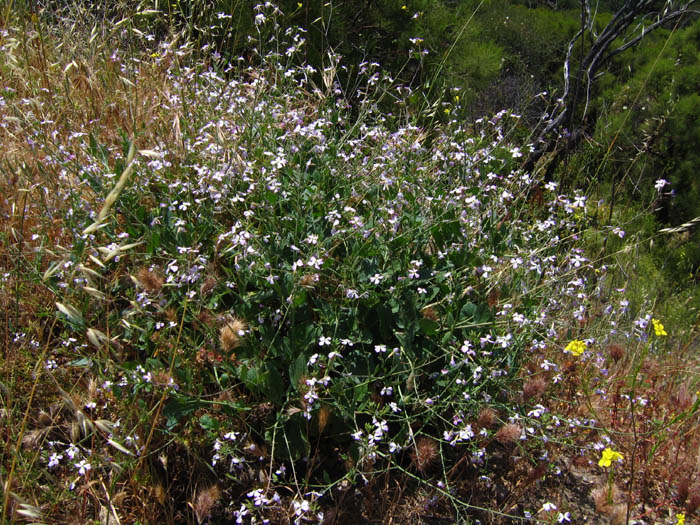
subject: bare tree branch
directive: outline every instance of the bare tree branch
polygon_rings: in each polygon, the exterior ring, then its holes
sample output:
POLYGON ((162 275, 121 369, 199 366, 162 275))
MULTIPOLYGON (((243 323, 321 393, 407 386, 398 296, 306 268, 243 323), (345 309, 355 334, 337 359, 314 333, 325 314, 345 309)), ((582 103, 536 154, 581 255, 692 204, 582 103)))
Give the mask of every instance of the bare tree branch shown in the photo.
POLYGON ((638 44, 653 31, 672 22, 678 23, 683 16, 698 15, 700 11, 692 9, 700 0, 686 0, 682 2, 667 0, 662 9, 656 9, 654 0, 626 0, 599 33, 595 29, 596 10, 592 12, 589 0, 581 0, 581 28, 569 42, 564 63, 564 84, 562 94, 550 112, 541 119, 542 127, 535 142, 535 149, 524 164, 524 168, 531 171, 545 154, 553 152, 557 155, 570 151, 584 136, 582 127, 586 120, 595 79, 603 73, 603 68, 615 57, 638 44), (588 39, 592 42, 586 52, 582 52, 579 60, 572 72, 572 60, 577 42, 583 47, 588 39), (622 40, 623 44, 613 47, 617 40, 622 40))

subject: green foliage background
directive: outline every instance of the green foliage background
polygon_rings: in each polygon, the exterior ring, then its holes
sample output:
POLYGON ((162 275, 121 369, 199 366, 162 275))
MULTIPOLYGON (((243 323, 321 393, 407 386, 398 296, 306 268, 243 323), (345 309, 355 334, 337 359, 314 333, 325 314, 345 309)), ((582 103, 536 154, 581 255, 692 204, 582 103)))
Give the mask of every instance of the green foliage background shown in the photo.
MULTIPOLYGON (((307 44, 298 59, 316 68, 316 84, 322 85, 322 71, 333 64, 329 51, 341 56, 344 68, 336 73, 349 100, 362 90, 359 63, 376 62, 387 73, 415 91, 408 101, 417 109, 434 106, 433 118, 443 117, 438 108, 460 97, 460 116, 469 121, 508 108, 525 116, 520 134, 526 140, 540 117, 562 89, 562 64, 567 44, 580 26, 580 5, 578 1, 502 0, 351 0, 331 2, 280 0, 278 24, 283 27, 299 26, 306 29, 307 44)), ((640 45, 620 55, 596 82, 591 94, 586 144, 559 170, 559 177, 567 186, 588 185, 606 189, 607 193, 630 204, 647 202, 656 179, 666 178, 674 192, 659 199, 655 216, 660 224, 679 225, 700 215, 700 183, 694 172, 700 160, 698 150, 700 106, 699 24, 686 19, 681 26, 663 28, 647 36, 640 45)), ((222 65, 241 60, 254 64, 258 59, 252 41, 261 37, 254 19, 256 0, 124 0, 104 3, 97 10, 89 8, 97 16, 117 18, 126 15, 141 22, 143 31, 155 32, 158 39, 179 30, 201 46, 213 46, 221 56, 222 65)), ((685 276, 693 276, 700 263, 700 239, 688 235, 671 268, 685 276)), ((618 3, 599 2, 597 24, 602 27, 618 3)), ((61 8, 61 3, 52 3, 46 14, 61 8)), ((77 3, 65 2, 66 10, 77 3)))

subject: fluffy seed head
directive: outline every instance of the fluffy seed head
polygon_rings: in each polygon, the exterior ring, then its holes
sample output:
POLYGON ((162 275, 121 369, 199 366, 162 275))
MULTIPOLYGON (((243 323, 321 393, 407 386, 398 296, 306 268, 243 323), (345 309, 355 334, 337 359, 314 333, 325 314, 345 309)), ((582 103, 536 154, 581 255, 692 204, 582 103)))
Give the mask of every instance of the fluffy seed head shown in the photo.
POLYGON ((541 376, 540 376, 530 378, 524 383, 523 387, 522 398, 523 402, 527 402, 538 398, 545 392, 547 385, 545 379, 541 376))
POLYGON ((497 431, 494 437, 500 443, 504 445, 515 443, 519 440, 522 433, 522 427, 514 423, 506 423, 497 431))
POLYGON ((676 490, 677 498, 680 504, 685 503, 690 493, 690 477, 683 477, 678 483, 676 490))
POLYGON ((691 406, 693 402, 693 398, 688 389, 686 384, 682 384, 674 398, 675 403, 679 410, 683 411, 687 410, 691 406))
POLYGON ((217 485, 213 485, 205 489, 199 491, 193 503, 189 503, 195 513, 198 523, 204 522, 208 517, 221 496, 221 491, 217 485))
POLYGON ((686 503, 686 510, 688 514, 692 514, 696 512, 696 511, 700 506, 700 491, 697 486, 695 489, 692 493, 688 499, 686 503))
POLYGON ((437 312, 434 307, 430 306, 427 306, 421 310, 421 313, 424 318, 434 321, 438 321, 439 317, 437 312))
POLYGON ((220 338, 221 347, 226 351, 231 351, 240 346, 242 338, 245 334, 246 327, 246 323, 242 320, 236 317, 233 317, 228 319, 224 325, 220 330, 220 338))
POLYGON ((627 518, 627 506, 624 504, 619 504, 612 506, 609 512, 610 520, 610 525, 624 525, 628 523, 627 518))
POLYGON ((202 284, 200 287, 200 294, 205 297, 215 288, 217 283, 217 279, 213 276, 209 276, 202 284))
POLYGON ((431 467, 437 459, 439 454, 437 443, 432 438, 426 437, 420 437, 416 442, 414 450, 411 453, 411 459, 417 470, 423 473, 431 467))
POLYGON ((136 277, 139 283, 147 292, 154 293, 158 293, 162 288, 164 284, 164 280, 163 277, 145 267, 138 270, 136 277))
POLYGON ((608 347, 609 354, 611 359, 616 362, 620 360, 624 357, 625 353, 625 348, 621 345, 617 344, 613 344, 608 347))
POLYGON ((494 426, 497 422, 497 414, 491 407, 487 407, 480 410, 478 417, 477 422, 478 427, 483 428, 490 428, 494 426))

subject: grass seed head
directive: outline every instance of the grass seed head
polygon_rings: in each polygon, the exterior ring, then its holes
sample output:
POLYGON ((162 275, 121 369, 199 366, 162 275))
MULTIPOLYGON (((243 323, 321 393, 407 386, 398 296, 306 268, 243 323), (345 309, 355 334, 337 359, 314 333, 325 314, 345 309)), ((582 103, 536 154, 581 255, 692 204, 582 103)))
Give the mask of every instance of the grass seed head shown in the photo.
POLYGON ((685 508, 688 514, 694 514, 700 506, 700 486, 695 485, 694 489, 687 500, 685 508))
POLYGON ((439 452, 437 444, 434 439, 427 437, 420 437, 416 442, 414 450, 411 453, 411 460, 419 472, 424 473, 433 465, 439 456, 439 452))
POLYGON ((514 423, 506 423, 496 432, 495 437, 496 440, 503 445, 507 445, 512 444, 516 442, 520 439, 522 432, 522 427, 514 423))
POLYGON ((496 425, 498 418, 497 413, 493 409, 489 407, 484 407, 479 413, 477 421, 478 428, 490 428, 496 425))
POLYGON ((683 411, 687 410, 693 403, 693 398, 686 384, 681 384, 676 395, 674 397, 674 401, 679 411, 683 411))
POLYGON ((683 477, 678 483, 676 489, 677 500, 681 504, 685 503, 690 493, 690 477, 683 477))
POLYGON ((210 293, 216 286, 218 280, 213 276, 209 276, 202 284, 200 287, 200 295, 203 297, 207 297, 210 293))
POLYGON ((224 325, 220 330, 219 338, 221 346, 226 352, 231 351, 239 347, 245 334, 246 327, 246 323, 238 317, 232 317, 227 319, 224 325))
POLYGON ((164 278, 157 273, 147 268, 144 267, 139 269, 136 276, 138 282, 147 292, 156 294, 161 290, 164 284, 164 278))
POLYGON ((190 503, 190 505, 194 511, 198 522, 200 524, 206 520, 211 514, 214 507, 217 503, 221 496, 221 491, 217 485, 213 485, 205 489, 200 490, 195 499, 194 504, 190 503))
POLYGON ((436 321, 436 323, 439 319, 439 316, 437 312, 434 307, 430 306, 427 306, 421 310, 421 313, 424 318, 432 321, 436 321))
POLYGON ((547 384, 545 380, 542 376, 536 376, 528 379, 523 386, 522 399, 524 403, 536 400, 544 393, 547 387, 547 384))
POLYGON ((625 353, 625 349, 622 345, 618 344, 613 344, 608 347, 609 354, 611 359, 616 362, 620 361, 624 357, 625 353))
POLYGON ((610 521, 610 525, 624 525, 628 523, 627 518, 627 506, 624 504, 618 504, 611 506, 609 511, 610 521))
POLYGON ((329 420, 331 413, 331 409, 326 405, 322 405, 318 412, 318 418, 319 434, 322 434, 329 420))

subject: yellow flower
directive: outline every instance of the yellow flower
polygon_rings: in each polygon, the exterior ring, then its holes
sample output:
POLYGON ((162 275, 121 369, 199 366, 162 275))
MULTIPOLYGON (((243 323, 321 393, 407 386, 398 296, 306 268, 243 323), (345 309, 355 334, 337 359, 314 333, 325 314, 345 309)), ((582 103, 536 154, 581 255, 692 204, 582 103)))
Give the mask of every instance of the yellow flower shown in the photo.
POLYGON ((577 357, 583 354, 586 348, 586 342, 579 340, 573 340, 566 346, 564 351, 573 355, 577 357))
POLYGON ((601 458, 598 464, 602 467, 609 467, 612 465, 612 461, 619 460, 623 460, 622 454, 616 451, 614 451, 608 447, 602 453, 601 458))
POLYGON ((406 5, 402 5, 401 8, 403 10, 407 10, 407 6, 406 5))
POLYGON ((685 525, 685 515, 684 513, 680 513, 676 515, 676 519, 677 519, 676 525, 685 525))
POLYGON ((668 335, 664 328, 663 324, 657 319, 652 318, 652 322, 654 330, 656 336, 666 336, 668 335))

